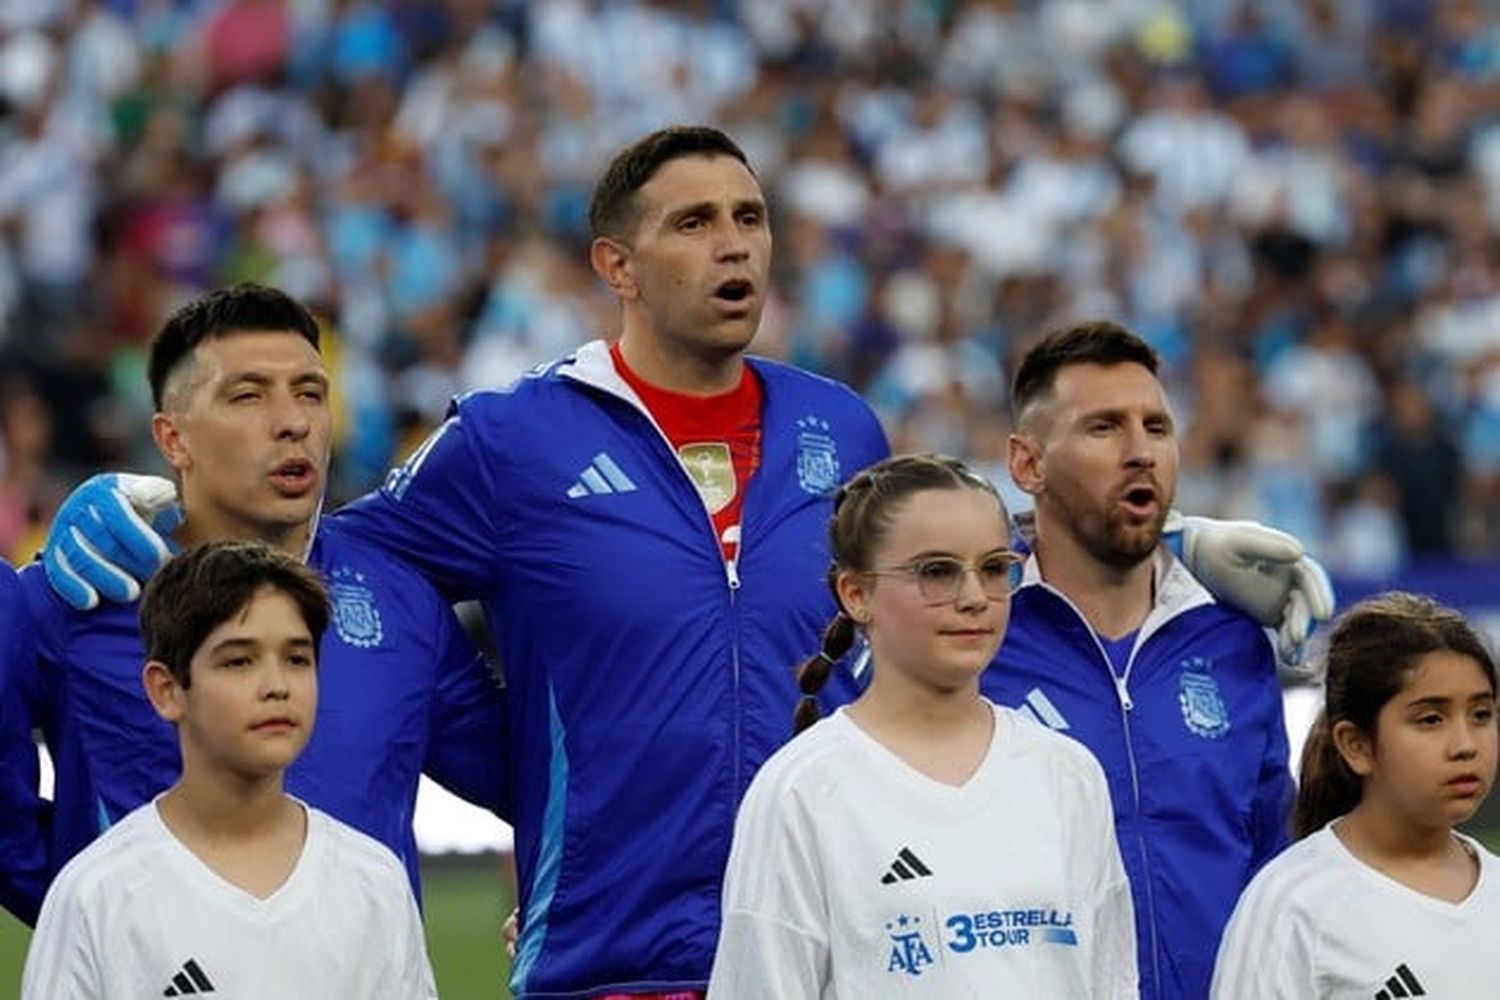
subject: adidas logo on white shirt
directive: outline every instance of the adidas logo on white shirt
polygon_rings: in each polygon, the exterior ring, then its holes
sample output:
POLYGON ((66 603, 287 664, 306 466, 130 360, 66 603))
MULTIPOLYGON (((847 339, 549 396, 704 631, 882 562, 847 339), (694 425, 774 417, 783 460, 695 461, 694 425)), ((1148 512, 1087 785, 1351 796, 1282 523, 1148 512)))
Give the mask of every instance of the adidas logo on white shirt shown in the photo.
POLYGON ((1017 707, 1022 712, 1030 715, 1042 724, 1055 731, 1066 731, 1069 727, 1069 723, 1059 710, 1043 692, 1040 688, 1033 688, 1027 695, 1025 701, 1017 707))
POLYGON ((173 997, 193 995, 216 992, 215 988, 201 968, 193 958, 184 963, 181 970, 175 974, 170 985, 163 992, 162 996, 173 997))
POLYGON ((1375 994, 1375 1000, 1393 1000, 1399 998, 1426 996, 1426 992, 1406 964, 1402 963, 1395 968, 1395 973, 1385 984, 1385 988, 1375 994))
POLYGON ((633 482, 605 452, 599 452, 582 471, 578 479, 568 490, 566 495, 573 500, 589 496, 631 492, 636 491, 637 487, 633 482))
POLYGON ((919 878, 932 876, 931 870, 907 847, 903 847, 898 853, 897 858, 880 880, 882 884, 889 885, 901 881, 908 881, 919 878))

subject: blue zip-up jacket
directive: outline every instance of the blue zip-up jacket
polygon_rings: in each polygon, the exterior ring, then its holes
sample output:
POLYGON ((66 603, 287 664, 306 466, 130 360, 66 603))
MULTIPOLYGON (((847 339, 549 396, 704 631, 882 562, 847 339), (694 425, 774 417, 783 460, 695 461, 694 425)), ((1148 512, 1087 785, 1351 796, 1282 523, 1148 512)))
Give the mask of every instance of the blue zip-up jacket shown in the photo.
MULTIPOLYGON (((510 704, 521 933, 510 982, 519 997, 582 997, 610 991, 665 991, 706 987, 720 921, 720 895, 737 805, 759 764, 790 737, 797 692, 793 667, 813 651, 835 608, 825 583, 832 493, 843 480, 888 452, 883 432, 868 406, 844 386, 779 364, 750 359, 763 388, 761 462, 744 496, 738 564, 727 567, 707 509, 666 437, 613 367, 604 343, 596 342, 506 389, 470 394, 455 402, 445 423, 382 488, 336 515, 367 543, 387 546, 456 597, 481 600, 505 666, 510 704)), ((850 699, 853 681, 845 671, 830 686, 827 705, 850 699)))
POLYGON ((29 667, 35 656, 30 624, 17 575, 9 564, 0 560, 0 905, 28 924, 34 924, 46 886, 46 843, 38 832, 50 822, 50 804, 38 798, 39 764, 27 705, 38 697, 35 674, 29 667))
POLYGON ((1218 942, 1240 893, 1260 867, 1288 843, 1294 788, 1288 769, 1288 745, 1273 649, 1261 628, 1238 611, 1218 604, 1175 557, 1162 550, 1156 560, 1156 603, 1139 630, 1123 677, 1117 675, 1094 631, 1069 599, 1041 579, 1036 559, 1029 560, 1013 602, 1008 633, 996 661, 982 676, 982 691, 993 700, 1025 709, 1054 729, 1078 739, 1098 757, 1109 781, 1120 848, 1129 879, 1136 913, 1141 995, 1148 1000, 1202 1000, 1208 993, 1218 942))
MULTIPOLYGON (((348 541, 332 518, 322 520, 308 559, 328 584, 334 612, 320 646, 318 710, 308 745, 286 772, 287 791, 382 842, 404 862, 419 901, 418 858, 412 826, 419 777, 423 771, 457 794, 508 819, 508 769, 504 766, 506 717, 504 692, 460 626, 450 606, 421 577, 375 550, 348 541)), ((146 655, 138 627, 138 601, 79 613, 52 592, 39 563, 19 574, 27 615, 35 634, 35 654, 14 664, 14 686, 5 688, 0 747, 40 725, 54 762, 56 779, 50 810, 35 791, 35 747, 30 747, 31 780, 0 784, 1 885, 18 884, 22 898, 3 901, 21 919, 34 920, 43 892, 61 866, 115 822, 171 785, 182 770, 177 733, 154 713, 140 679, 146 655)))

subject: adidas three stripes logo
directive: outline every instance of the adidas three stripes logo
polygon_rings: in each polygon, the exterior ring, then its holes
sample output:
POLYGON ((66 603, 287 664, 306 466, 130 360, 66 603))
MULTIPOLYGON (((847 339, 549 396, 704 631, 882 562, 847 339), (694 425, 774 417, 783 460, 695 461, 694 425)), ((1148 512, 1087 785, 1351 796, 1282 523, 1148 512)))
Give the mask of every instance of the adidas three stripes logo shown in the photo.
POLYGON ((1375 994, 1374 1000, 1394 1000, 1398 998, 1418 997, 1427 995, 1426 991, 1406 964, 1402 962, 1395 970, 1395 974, 1385 982, 1384 988, 1375 994))
POLYGON ((933 876, 931 870, 907 847, 903 847, 898 853, 897 858, 880 880, 882 884, 890 885, 900 881, 909 881, 914 879, 933 876))
POLYGON ((633 482, 606 452, 599 452, 581 472, 578 479, 567 491, 566 495, 572 500, 590 496, 632 492, 638 489, 633 482))
POLYGON ((216 992, 215 988, 195 959, 189 959, 184 964, 181 970, 175 974, 170 985, 161 994, 166 997, 185 996, 216 992))

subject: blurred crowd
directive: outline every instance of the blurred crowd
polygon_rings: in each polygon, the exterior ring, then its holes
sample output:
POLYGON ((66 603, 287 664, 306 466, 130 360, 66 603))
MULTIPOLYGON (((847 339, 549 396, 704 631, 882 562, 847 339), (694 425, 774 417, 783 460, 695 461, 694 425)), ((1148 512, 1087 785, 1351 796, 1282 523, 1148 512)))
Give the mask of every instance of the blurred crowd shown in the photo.
POLYGON ((1182 434, 1181 509, 1264 521, 1294 532, 1335 570, 1388 574, 1411 556, 1500 554, 1500 11, 1483 0, 887 0, 5 0, 0 3, 0 554, 26 558, 67 486, 102 466, 160 470, 149 443, 143 347, 165 311, 196 291, 241 278, 274 283, 312 304, 328 324, 327 352, 340 389, 335 497, 365 491, 460 390, 493 386, 612 328, 611 301, 586 267, 590 186, 612 150, 662 123, 713 122, 743 143, 772 199, 776 288, 755 350, 850 381, 878 407, 898 448, 925 447, 970 457, 1003 479, 1009 367, 1030 338, 1057 323, 1102 315, 1127 323, 1161 350, 1182 434))

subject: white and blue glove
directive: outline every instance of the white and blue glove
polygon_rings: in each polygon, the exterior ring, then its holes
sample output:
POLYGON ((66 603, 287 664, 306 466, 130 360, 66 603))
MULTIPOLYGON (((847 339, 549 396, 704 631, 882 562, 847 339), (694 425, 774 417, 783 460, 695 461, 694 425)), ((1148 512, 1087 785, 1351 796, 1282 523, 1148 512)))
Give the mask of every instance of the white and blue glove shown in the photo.
POLYGON ((170 536, 185 518, 173 482, 159 477, 117 473, 95 475, 73 490, 56 512, 42 556, 48 580, 60 597, 77 610, 92 610, 103 600, 120 603, 135 600, 140 594, 142 585, 177 549, 170 536))
POLYGON ((1306 554, 1301 543, 1292 535, 1252 522, 1182 516, 1174 511, 1168 518, 1165 541, 1176 551, 1192 574, 1219 600, 1242 611, 1264 626, 1276 630, 1278 659, 1285 668, 1304 672, 1303 655, 1307 641, 1318 623, 1331 619, 1336 598, 1324 567, 1306 554))

